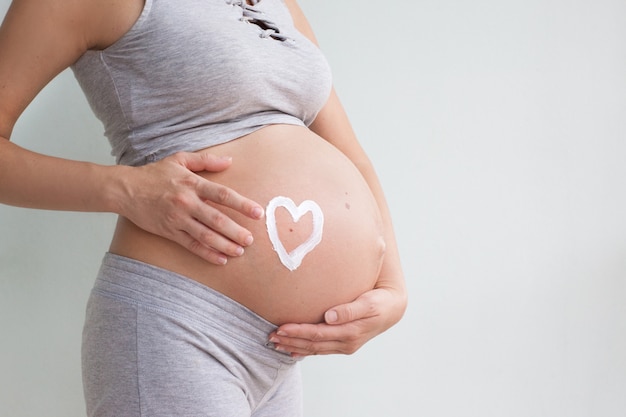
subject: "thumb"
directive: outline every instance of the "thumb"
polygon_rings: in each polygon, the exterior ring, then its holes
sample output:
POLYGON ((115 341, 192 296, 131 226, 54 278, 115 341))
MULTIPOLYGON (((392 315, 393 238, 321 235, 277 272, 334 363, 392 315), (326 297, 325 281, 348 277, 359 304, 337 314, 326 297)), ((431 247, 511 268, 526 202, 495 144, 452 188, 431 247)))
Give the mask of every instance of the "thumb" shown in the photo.
POLYGON ((197 152, 198 153, 191 153, 185 152, 178 154, 178 162, 189 170, 194 172, 207 171, 216 172, 223 171, 231 165, 232 161, 232 157, 214 155, 208 150, 197 152))
POLYGON ((353 302, 337 306, 330 309, 324 314, 325 322, 328 324, 336 325, 343 324, 365 318, 372 309, 371 303, 364 297, 359 297, 353 302))

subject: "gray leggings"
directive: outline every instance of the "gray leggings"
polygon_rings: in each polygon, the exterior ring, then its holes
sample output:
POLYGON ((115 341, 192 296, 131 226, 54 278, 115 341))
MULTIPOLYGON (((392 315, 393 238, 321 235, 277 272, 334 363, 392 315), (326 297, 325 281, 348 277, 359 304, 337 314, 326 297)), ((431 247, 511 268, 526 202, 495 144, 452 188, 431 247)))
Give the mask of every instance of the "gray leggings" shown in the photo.
POLYGON ((146 264, 107 253, 89 300, 83 336, 83 382, 88 416, 132 417, 137 416, 295 417, 302 416, 302 391, 298 362, 287 355, 276 351, 267 342, 268 335, 276 327, 241 305, 219 293, 192 280, 146 264))

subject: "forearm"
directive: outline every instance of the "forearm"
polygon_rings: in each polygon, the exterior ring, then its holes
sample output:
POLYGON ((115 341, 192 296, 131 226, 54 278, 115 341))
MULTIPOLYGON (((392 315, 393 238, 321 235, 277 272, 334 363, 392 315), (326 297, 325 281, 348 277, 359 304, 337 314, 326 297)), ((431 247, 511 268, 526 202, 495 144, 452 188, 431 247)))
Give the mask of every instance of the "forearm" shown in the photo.
POLYGON ((118 212, 119 203, 116 198, 116 186, 121 186, 123 172, 127 167, 97 165, 92 163, 74 161, 42 155, 22 148, 4 138, 0 138, 0 203, 23 207, 54 210, 100 212, 118 212))
POLYGON ((0 203, 24 207, 55 210, 101 212, 113 212, 125 217, 146 231, 176 242, 209 262, 221 265, 227 262, 227 257, 242 256, 242 247, 252 244, 252 234, 207 202, 211 202, 237 211, 253 219, 260 219, 263 215, 262 207, 225 186, 211 182, 196 174, 201 171, 221 172, 231 165, 231 159, 217 157, 207 151, 195 153, 177 153, 156 162, 139 167, 116 166, 106 166, 51 157, 31 152, 0 138, 0 203))

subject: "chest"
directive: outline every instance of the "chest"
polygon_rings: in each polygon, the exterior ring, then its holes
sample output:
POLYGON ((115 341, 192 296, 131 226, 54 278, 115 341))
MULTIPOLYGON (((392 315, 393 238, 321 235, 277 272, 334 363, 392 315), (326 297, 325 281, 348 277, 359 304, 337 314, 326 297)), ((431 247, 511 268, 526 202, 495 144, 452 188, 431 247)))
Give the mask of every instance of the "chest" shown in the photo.
POLYGON ((207 100, 213 101, 219 107, 244 103, 254 95, 281 92, 287 97, 310 96, 309 88, 319 88, 328 78, 327 64, 319 49, 300 33, 294 26, 289 11, 281 0, 261 0, 252 7, 243 0, 186 0, 182 2, 167 0, 152 0, 150 14, 145 27, 141 27, 123 43, 123 51, 110 51, 111 65, 118 65, 119 73, 132 74, 133 79, 129 86, 130 91, 136 90, 148 96, 168 93, 184 97, 184 106, 219 111, 219 108, 206 109, 207 100))

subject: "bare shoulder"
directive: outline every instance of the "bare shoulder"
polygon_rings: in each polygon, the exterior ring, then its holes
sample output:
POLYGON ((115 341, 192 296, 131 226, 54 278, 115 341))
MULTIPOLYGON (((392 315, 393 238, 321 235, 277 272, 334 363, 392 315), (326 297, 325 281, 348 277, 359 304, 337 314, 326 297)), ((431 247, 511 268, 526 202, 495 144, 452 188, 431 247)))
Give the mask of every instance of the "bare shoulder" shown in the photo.
POLYGON ((144 0, 13 0, 3 23, 3 32, 9 29, 13 32, 20 31, 33 33, 32 37, 39 36, 43 33, 53 37, 65 37, 65 45, 69 46, 80 47, 84 49, 103 48, 114 42, 128 30, 140 15, 144 5, 144 0))
POLYGON ((0 107, 0 136, 8 138, 17 118, 34 97, 50 80, 77 60, 86 50, 103 48, 113 43, 129 30, 140 14, 145 0, 13 0, 0 27, 0 107))

